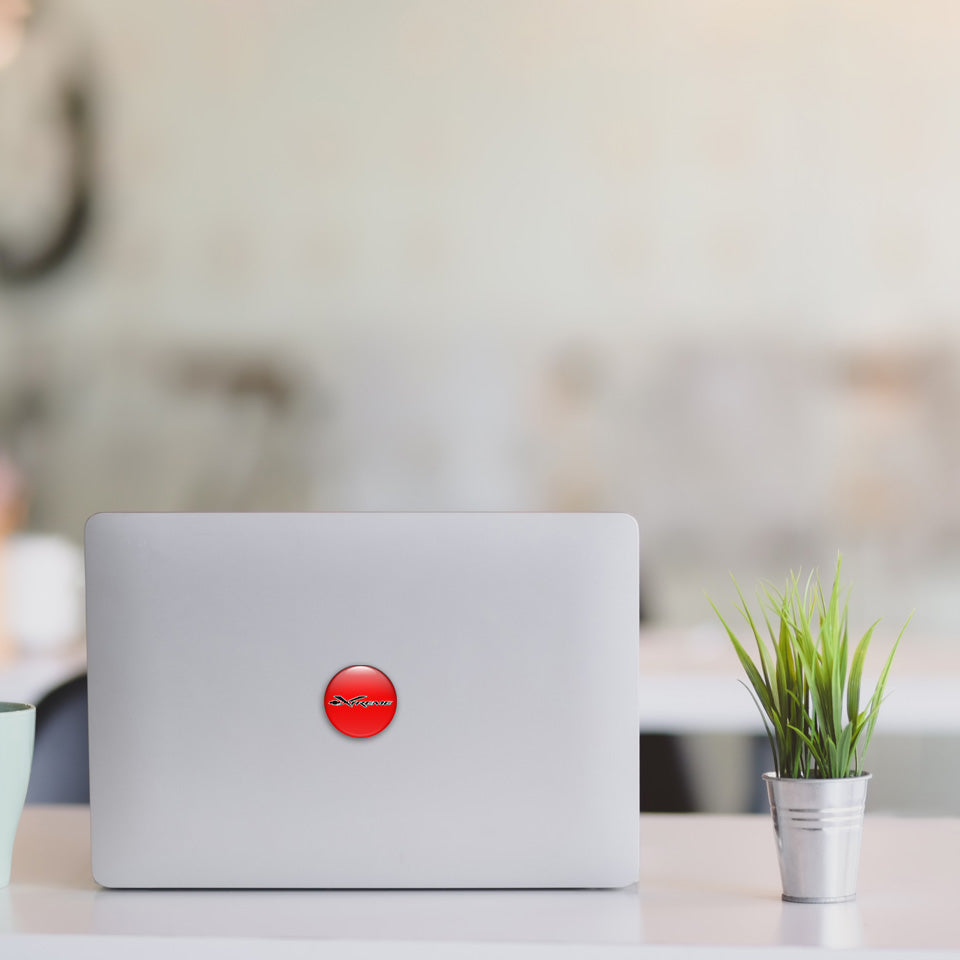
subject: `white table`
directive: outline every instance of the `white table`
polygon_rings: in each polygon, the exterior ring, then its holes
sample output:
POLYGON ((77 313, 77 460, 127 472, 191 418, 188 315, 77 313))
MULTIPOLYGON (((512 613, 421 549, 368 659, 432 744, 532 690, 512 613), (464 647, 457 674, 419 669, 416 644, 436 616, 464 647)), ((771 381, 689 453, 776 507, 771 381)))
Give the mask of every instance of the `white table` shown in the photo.
MULTIPOLYGON (((641 726, 642 732, 680 734, 719 733, 764 734, 757 708, 737 680, 746 679, 730 643, 719 629, 673 630, 648 628, 641 631, 640 656, 640 682, 641 726)), ((887 686, 887 696, 881 712, 878 730, 888 734, 960 734, 960 640, 905 637, 896 655, 887 686)), ((893 641, 890 637, 877 636, 871 649, 864 678, 864 696, 868 696, 893 641)), ((753 644, 747 646, 748 652, 755 655, 753 644)))
POLYGON ((851 956, 893 947, 899 957, 918 950, 941 951, 944 957, 960 950, 960 820, 908 820, 867 818, 858 902, 820 906, 782 903, 770 818, 644 815, 641 834, 642 874, 637 886, 612 891, 113 891, 97 887, 89 873, 89 817, 87 807, 27 807, 18 834, 11 885, 0 893, 0 957, 132 957, 143 960, 158 956, 383 957, 590 956, 632 957, 731 956, 765 956, 775 947, 782 956, 807 955, 789 948, 852 947, 851 956))
POLYGON ((21 656, 0 663, 0 701, 26 702, 35 704, 54 688, 86 671, 86 654, 84 648, 78 645, 55 653, 21 656))

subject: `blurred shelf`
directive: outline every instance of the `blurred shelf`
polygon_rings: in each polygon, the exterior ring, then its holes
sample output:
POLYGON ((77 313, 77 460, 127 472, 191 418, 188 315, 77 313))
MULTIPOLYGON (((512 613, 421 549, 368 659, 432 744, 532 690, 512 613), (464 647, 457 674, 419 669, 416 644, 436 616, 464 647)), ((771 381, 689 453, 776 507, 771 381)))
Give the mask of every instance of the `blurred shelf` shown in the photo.
MULTIPOLYGON (((718 733, 764 734, 758 710, 739 680, 745 679, 730 643, 721 632, 703 628, 685 631, 649 628, 641 631, 640 654, 640 732, 683 734, 718 733)), ((889 679, 877 731, 889 734, 960 735, 960 641, 905 638, 896 655, 889 679)), ((868 697, 892 643, 892 638, 877 637, 869 656, 862 696, 868 697)))
POLYGON ((31 703, 36 704, 47 693, 68 680, 86 671, 86 651, 81 647, 72 647, 64 652, 20 657, 0 663, 0 700, 31 703))

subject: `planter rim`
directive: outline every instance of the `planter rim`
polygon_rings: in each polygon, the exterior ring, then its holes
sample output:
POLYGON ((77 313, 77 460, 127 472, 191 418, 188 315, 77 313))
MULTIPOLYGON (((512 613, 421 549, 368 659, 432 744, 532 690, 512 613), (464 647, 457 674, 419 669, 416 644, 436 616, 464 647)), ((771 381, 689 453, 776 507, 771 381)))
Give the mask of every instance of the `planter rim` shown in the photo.
POLYGON ((780 778, 773 770, 762 774, 763 781, 770 781, 786 783, 808 783, 812 784, 823 783, 840 783, 850 781, 864 781, 872 778, 872 773, 866 771, 862 775, 838 778, 780 778))

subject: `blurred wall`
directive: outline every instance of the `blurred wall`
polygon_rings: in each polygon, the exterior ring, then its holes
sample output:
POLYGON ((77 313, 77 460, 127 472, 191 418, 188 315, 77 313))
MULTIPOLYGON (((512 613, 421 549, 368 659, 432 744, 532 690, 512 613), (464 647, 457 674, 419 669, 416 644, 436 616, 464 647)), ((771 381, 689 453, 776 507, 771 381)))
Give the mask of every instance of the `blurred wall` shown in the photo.
MULTIPOLYGON (((647 600, 654 618, 681 623, 705 618, 703 588, 725 597, 727 569, 744 581, 830 560, 841 546, 857 579, 856 611, 900 621, 916 606, 915 629, 934 635, 959 628, 960 300, 954 233, 960 217, 960 8, 955 3, 810 0, 357 0, 61 0, 60 9, 91 50, 97 93, 97 188, 93 231, 75 259, 42 285, 0 289, 0 440, 31 473, 34 525, 79 537, 84 516, 99 509, 617 509, 635 513, 642 527, 647 600)), ((0 93, 16 81, 17 63, 0 75, 0 93)))

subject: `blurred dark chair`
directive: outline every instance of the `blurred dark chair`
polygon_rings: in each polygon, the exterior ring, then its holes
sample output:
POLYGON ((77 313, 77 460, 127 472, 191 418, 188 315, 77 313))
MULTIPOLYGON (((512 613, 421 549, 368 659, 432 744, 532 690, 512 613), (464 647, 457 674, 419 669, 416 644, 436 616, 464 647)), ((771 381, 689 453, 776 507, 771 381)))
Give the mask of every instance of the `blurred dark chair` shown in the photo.
POLYGON ((87 675, 83 674, 62 684, 42 698, 36 707, 36 732, 33 765, 26 799, 26 803, 89 803, 89 763, 87 715, 87 675))
POLYGON ((669 734, 640 734, 640 811, 648 813, 693 813, 695 806, 677 735, 669 734))
MULTIPOLYGON (((692 789, 681 751, 679 736, 671 734, 657 734, 645 733, 639 737, 640 793, 639 807, 641 812, 684 813, 694 812, 695 806, 692 789)), ((642 625, 646 617, 646 607, 641 583, 639 618, 642 625)))

